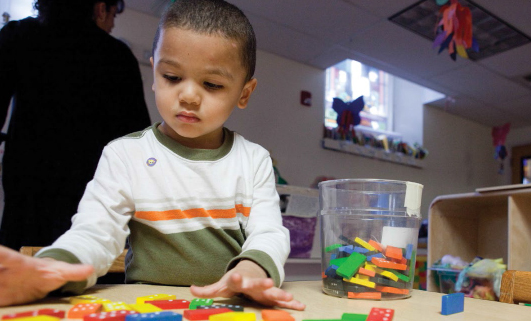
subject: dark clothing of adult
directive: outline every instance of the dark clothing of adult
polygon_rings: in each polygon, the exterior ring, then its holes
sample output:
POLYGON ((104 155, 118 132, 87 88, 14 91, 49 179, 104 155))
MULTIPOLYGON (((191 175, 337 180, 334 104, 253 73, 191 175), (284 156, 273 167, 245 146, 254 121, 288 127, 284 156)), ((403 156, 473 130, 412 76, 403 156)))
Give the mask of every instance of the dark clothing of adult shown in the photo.
POLYGON ((86 185, 92 179, 103 147, 113 139, 150 126, 150 120, 144 98, 142 82, 137 60, 125 44, 109 35, 94 24, 73 23, 57 25, 43 25, 35 18, 27 18, 22 20, 10 22, 0 30, 0 120, 5 118, 10 102, 13 97, 13 110, 8 130, 3 161, 3 185, 5 193, 5 205, 0 232, 0 244, 17 250, 22 246, 40 246, 49 245, 69 228, 86 185))

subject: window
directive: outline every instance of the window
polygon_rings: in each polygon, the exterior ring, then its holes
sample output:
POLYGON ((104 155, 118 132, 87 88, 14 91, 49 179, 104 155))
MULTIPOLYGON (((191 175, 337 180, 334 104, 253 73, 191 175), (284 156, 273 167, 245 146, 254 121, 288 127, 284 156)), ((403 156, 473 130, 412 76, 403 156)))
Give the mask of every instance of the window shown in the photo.
POLYGON ((361 122, 358 128, 371 131, 384 132, 390 132, 393 130, 392 115, 393 110, 392 101, 392 86, 393 76, 378 69, 368 66, 356 61, 347 59, 331 67, 326 70, 325 121, 326 128, 336 128, 337 124, 336 120, 337 114, 332 107, 333 98, 339 98, 346 102, 349 102, 361 96, 364 96, 365 107, 360 113, 361 122))
POLYGON ((9 15, 8 21, 14 20, 18 20, 23 19, 29 16, 35 16, 36 14, 33 8, 33 4, 35 0, 5 0, 7 1, 2 0, 0 3, 0 13, 4 14, 1 27, 5 23, 7 19, 5 15, 9 15))

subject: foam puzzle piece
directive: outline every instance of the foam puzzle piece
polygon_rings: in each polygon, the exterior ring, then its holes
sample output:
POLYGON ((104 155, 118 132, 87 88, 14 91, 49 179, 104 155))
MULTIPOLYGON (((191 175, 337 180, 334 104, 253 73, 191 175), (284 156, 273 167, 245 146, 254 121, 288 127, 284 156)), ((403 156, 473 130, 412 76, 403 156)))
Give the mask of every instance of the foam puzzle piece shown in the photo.
POLYGON ((158 307, 162 309, 162 310, 177 309, 188 309, 190 304, 190 301, 181 299, 176 299, 174 300, 161 300, 145 301, 145 303, 148 303, 158 307))
POLYGON ((373 257, 372 256, 371 261, 372 263, 381 268, 387 268, 399 270, 405 270, 407 269, 407 265, 393 262, 379 258, 373 257))
POLYGON ((389 258, 393 258, 396 259, 401 260, 403 256, 402 253, 402 249, 400 248, 388 245, 386 248, 385 252, 385 256, 389 258))
POLYGON ((213 299, 194 298, 190 303, 189 308, 190 310, 194 310, 197 309, 197 306, 202 306, 213 305, 213 299))
POLYGON ((336 273, 340 276, 344 278, 349 279, 355 274, 358 269, 366 260, 366 256, 362 254, 355 252, 354 251, 342 265, 337 269, 336 273))
POLYGON ((295 321, 295 319, 289 312, 282 310, 273 310, 267 309, 261 311, 261 315, 263 320, 266 321, 295 321))
POLYGON ((373 307, 370 312, 366 320, 367 321, 390 321, 392 320, 394 315, 394 311, 393 309, 379 308, 373 307))
POLYGON ((226 313, 216 314, 209 317, 209 321, 255 321, 256 319, 256 315, 255 313, 247 312, 228 312, 226 313))
POLYGON ((119 301, 119 302, 102 303, 102 311, 105 312, 117 311, 124 310, 128 310, 133 311, 133 309, 127 304, 125 302, 119 301))
POLYGON ((218 305, 199 306, 197 306, 197 309, 216 309, 227 308, 233 311, 244 311, 244 307, 240 305, 222 304, 216 304, 218 305))
POLYGON ((149 313, 162 311, 162 309, 154 305, 147 303, 138 303, 134 304, 129 304, 130 307, 135 311, 139 313, 149 313))
POLYGON ((90 314, 100 312, 102 308, 102 304, 100 303, 80 303, 75 305, 71 308, 69 310, 67 313, 67 318, 72 319, 83 319, 84 316, 90 314))
POLYGON ((65 312, 64 310, 54 309, 40 309, 38 310, 34 310, 8 314, 2 316, 2 320, 19 318, 37 316, 42 315, 46 315, 59 318, 61 319, 65 317, 65 312))
POLYGON ((175 295, 165 294, 156 294, 152 295, 139 297, 137 297, 136 302, 138 304, 145 303, 145 301, 162 300, 169 300, 176 299, 176 297, 175 295))
POLYGON ((177 313, 172 311, 159 311, 161 312, 145 313, 141 313, 131 314, 127 315, 125 321, 182 321, 182 314, 177 313))
POLYGON ((74 304, 73 305, 81 303, 107 303, 111 302, 110 300, 102 298, 97 297, 93 295, 83 295, 79 296, 75 296, 70 298, 69 300, 70 304, 74 304))
POLYGON ((131 310, 118 310, 120 311, 115 311, 105 312, 95 313, 84 316, 83 320, 86 321, 125 321, 126 316, 130 314, 134 314, 138 312, 136 312, 131 310))
POLYGON ((369 240, 368 244, 372 246, 374 248, 379 252, 382 252, 383 254, 384 250, 382 244, 379 243, 374 240, 370 239, 372 240, 369 240))
POLYGON ((354 241, 358 244, 367 249, 370 251, 376 251, 376 249, 368 243, 361 239, 362 238, 356 237, 354 241))
POLYGON ((379 292, 347 292, 347 296, 348 298, 357 299, 365 299, 380 300, 381 298, 381 293, 379 292))
POLYGON ((223 313, 231 312, 233 311, 227 308, 215 308, 213 309, 204 309, 186 310, 183 312, 184 318, 188 319, 189 320, 208 320, 211 315, 213 315, 223 313))
POLYGON ((464 310, 464 293, 451 293, 453 294, 449 294, 442 296, 442 300, 441 313, 443 315, 448 315, 457 313, 465 311, 464 310))
POLYGON ((361 314, 347 313, 343 313, 341 317, 341 320, 344 321, 365 321, 368 316, 367 314, 361 314))

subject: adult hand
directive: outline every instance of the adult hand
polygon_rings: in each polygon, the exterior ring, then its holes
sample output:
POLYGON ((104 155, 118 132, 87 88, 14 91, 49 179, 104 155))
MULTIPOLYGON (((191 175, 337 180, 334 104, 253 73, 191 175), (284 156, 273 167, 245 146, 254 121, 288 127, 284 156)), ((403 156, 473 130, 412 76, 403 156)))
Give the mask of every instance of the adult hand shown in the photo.
POLYGON ((304 310, 306 305, 294 299, 292 294, 274 286, 273 280, 266 277, 265 271, 258 265, 252 261, 244 260, 236 265, 233 269, 229 271, 217 282, 208 286, 200 287, 192 285, 190 289, 193 296, 201 298, 207 298, 222 297, 229 298, 239 294, 242 294, 251 299, 261 304, 268 306, 275 306, 297 310, 304 310))
POLYGON ((93 267, 89 265, 77 264, 71 264, 47 258, 35 258, 20 254, 20 253, 0 245, 0 306, 6 306, 31 302, 45 297, 50 292, 59 288, 70 281, 82 281, 87 279, 93 271, 93 267))

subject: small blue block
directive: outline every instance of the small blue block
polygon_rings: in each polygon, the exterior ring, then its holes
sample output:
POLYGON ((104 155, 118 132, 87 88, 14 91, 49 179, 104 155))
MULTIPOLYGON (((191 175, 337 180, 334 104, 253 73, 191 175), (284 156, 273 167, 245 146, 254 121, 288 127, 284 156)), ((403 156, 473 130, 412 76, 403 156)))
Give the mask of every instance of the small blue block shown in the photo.
POLYGON ((335 254, 331 254, 331 258, 330 259, 332 260, 337 258, 337 254, 333 253, 335 254))
POLYGON ((444 315, 448 315, 456 313, 463 312, 464 310, 464 293, 451 293, 453 294, 449 294, 442 296, 442 303, 441 314, 444 315))
POLYGON ((326 275, 331 278, 338 278, 337 272, 338 266, 334 265, 330 265, 325 271, 325 275, 326 275))
POLYGON ((353 247, 353 245, 346 245, 348 246, 343 246, 339 248, 339 251, 342 252, 349 254, 352 254, 354 252, 353 247))
POLYGON ((408 244, 406 248, 406 254, 405 256, 407 260, 410 260, 411 258, 413 247, 413 245, 412 244, 408 244))
POLYGON ((125 320, 128 321, 182 321, 182 314, 177 313, 172 311, 159 311, 161 312, 131 314, 127 315, 125 320))
POLYGON ((369 261, 374 257, 378 258, 382 258, 384 257, 382 253, 378 253, 373 255, 367 256, 367 261, 369 261))
POLYGON ((369 252, 369 250, 365 248, 359 247, 355 246, 357 247, 354 247, 354 251, 360 253, 364 254, 365 253, 369 252))

